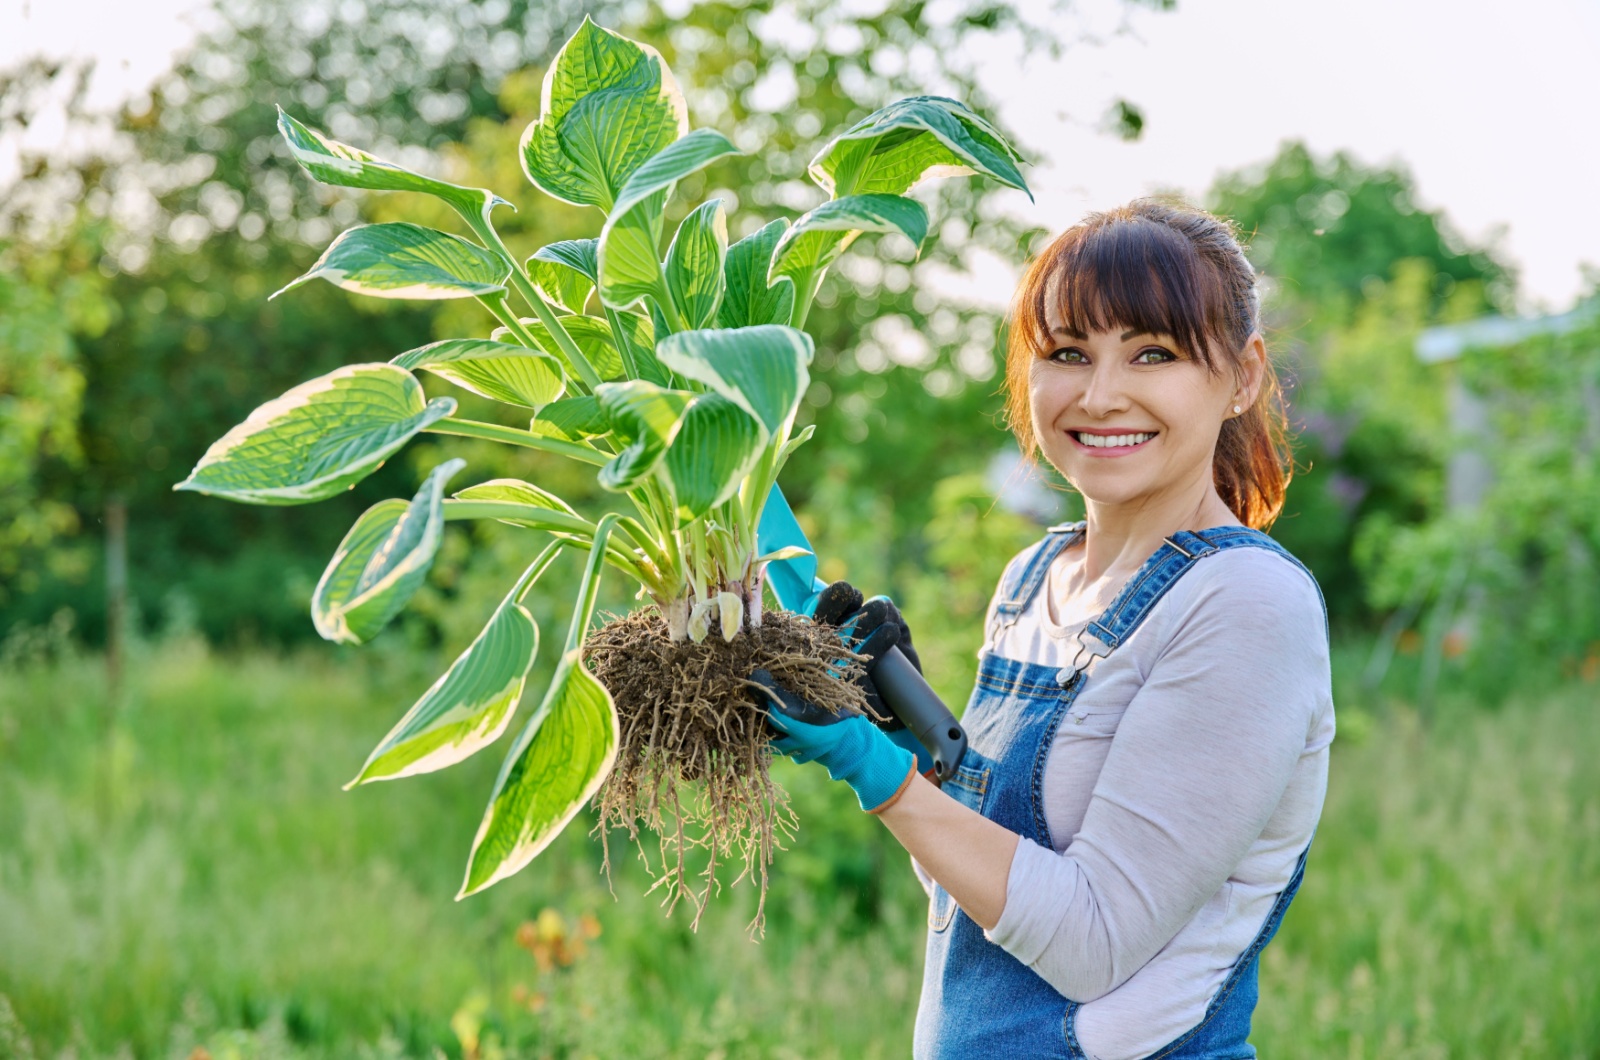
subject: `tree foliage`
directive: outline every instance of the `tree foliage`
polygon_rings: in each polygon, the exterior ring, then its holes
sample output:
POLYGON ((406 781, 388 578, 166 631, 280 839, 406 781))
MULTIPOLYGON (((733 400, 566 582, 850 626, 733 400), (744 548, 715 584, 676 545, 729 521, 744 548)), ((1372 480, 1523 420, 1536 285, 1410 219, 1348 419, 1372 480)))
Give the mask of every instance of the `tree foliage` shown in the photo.
POLYGON ((1438 311, 1462 284, 1477 288, 1472 298, 1478 310, 1509 309, 1515 275, 1492 246, 1473 246, 1454 230, 1441 210, 1422 206, 1412 177, 1401 165, 1369 166, 1343 151, 1319 159, 1301 142, 1286 142, 1267 164, 1222 175, 1210 190, 1209 207, 1237 222, 1250 245, 1252 262, 1271 279, 1279 303, 1332 320, 1350 313, 1372 284, 1390 279, 1396 262, 1415 258, 1431 263, 1434 274, 1428 309, 1438 311))
MULTIPOLYGON (((114 144, 102 158, 37 160, 24 189, 8 196, 0 230, 23 231, 70 194, 107 227, 96 267, 116 316, 103 333, 76 336, 85 387, 79 430, 82 464, 47 458, 38 468, 39 497, 63 505, 90 526, 113 491, 129 499, 134 594, 151 611, 171 594, 190 599, 209 635, 298 638, 315 573, 296 545, 307 537, 330 546, 365 504, 410 489, 411 468, 385 469, 292 530, 279 512, 207 508, 168 489, 208 442, 248 412, 255 397, 350 362, 387 360, 430 331, 441 338, 480 324, 477 306, 356 305, 331 290, 302 291, 293 307, 265 296, 301 272, 336 230, 358 220, 393 220, 382 197, 357 198, 334 188, 298 195, 293 161, 275 139, 276 103, 338 139, 360 143, 409 167, 462 182, 512 188, 522 179, 496 131, 534 116, 542 65, 586 9, 659 48, 687 86, 692 120, 775 148, 759 157, 722 160, 684 182, 684 203, 731 186, 748 187, 745 203, 724 202, 751 225, 818 204, 824 196, 804 175, 824 131, 847 126, 894 96, 941 89, 988 108, 962 64, 963 42, 984 34, 1015 33, 1035 48, 1063 43, 1007 8, 974 4, 859 12, 825 3, 698 4, 680 12, 564 3, 385 0, 333 7, 305 0, 227 0, 214 30, 152 93, 116 117, 114 144), (226 542, 241 540, 253 547, 235 557, 226 542)), ((807 328, 822 339, 800 420, 817 424, 816 457, 793 469, 797 502, 827 495, 830 508, 814 528, 847 544, 838 555, 862 581, 886 585, 894 565, 921 557, 928 481, 982 465, 1002 438, 993 428, 997 319, 992 312, 938 301, 920 287, 921 268, 957 266, 977 246, 1015 260, 1028 232, 993 216, 976 181, 956 180, 928 193, 941 249, 920 267, 898 243, 833 272, 818 291, 807 328), (869 547, 855 528, 874 521, 885 533, 869 547), (941 438, 922 426, 933 420, 950 426, 941 438), (871 473, 885 464, 899 469, 891 480, 871 473)), ((0 625, 40 620, 68 603, 92 626, 98 593, 92 565, 78 564, 0 613, 0 625)), ((504 220, 506 242, 522 253, 585 233, 578 208, 548 203, 504 220)), ((501 468, 504 474, 558 473, 538 463, 501 468)))
POLYGON ((1423 327, 1477 315, 1508 302, 1515 276, 1490 247, 1468 245, 1456 234, 1441 211, 1420 207, 1411 176, 1398 166, 1365 166, 1344 152, 1321 159, 1293 141, 1264 165, 1222 176, 1211 189, 1207 205, 1239 223, 1252 262, 1265 278, 1268 339, 1288 377, 1291 420, 1296 433, 1296 477, 1273 533, 1319 575, 1334 622, 1349 626, 1369 619, 1373 600, 1353 550, 1361 525, 1376 518, 1400 526, 1420 524, 1438 512, 1442 502, 1443 463, 1447 452, 1444 378, 1415 358, 1414 344, 1423 327))

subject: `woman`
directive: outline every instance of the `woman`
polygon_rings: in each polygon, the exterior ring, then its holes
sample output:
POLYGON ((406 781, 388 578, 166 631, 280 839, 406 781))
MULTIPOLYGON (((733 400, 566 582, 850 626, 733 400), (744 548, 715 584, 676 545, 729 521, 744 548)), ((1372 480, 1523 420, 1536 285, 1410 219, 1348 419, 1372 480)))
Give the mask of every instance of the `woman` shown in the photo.
MULTIPOLYGON (((919 773, 906 739, 855 717, 829 723, 776 687, 770 712, 779 750, 829 767, 910 851, 931 895, 930 930, 914 1052, 921 1057, 1247 1058, 1259 952, 1271 938, 1298 886, 1324 797, 1333 720, 1325 610, 1311 574, 1262 532, 1281 509, 1287 478, 1283 409, 1260 329, 1254 275, 1227 223, 1193 209, 1142 199, 1071 227, 1029 266, 1015 300, 1006 379, 1012 424, 1025 453, 1040 452, 1084 496, 1086 521, 1053 529, 1008 565, 990 609, 977 684, 962 720, 971 744, 958 772, 939 788, 919 773)), ((837 586, 823 600, 871 654, 910 638, 886 601, 849 611, 837 586)))

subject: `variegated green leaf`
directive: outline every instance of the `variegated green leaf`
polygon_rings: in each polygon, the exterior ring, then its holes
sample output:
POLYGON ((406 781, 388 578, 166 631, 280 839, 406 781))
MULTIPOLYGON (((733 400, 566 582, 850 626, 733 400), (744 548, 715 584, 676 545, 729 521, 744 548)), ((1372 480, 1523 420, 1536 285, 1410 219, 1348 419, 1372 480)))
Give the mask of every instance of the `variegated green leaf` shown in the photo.
MULTIPOLYGON (((603 380, 618 380, 626 377, 620 353, 608 322, 600 318, 584 315, 571 315, 558 318, 561 324, 603 380)), ((665 386, 669 377, 653 356, 654 336, 649 323, 641 315, 630 313, 615 313, 619 322, 628 329, 642 378, 665 386)), ((520 321, 542 349, 555 357, 558 346, 543 323, 534 318, 525 318, 520 321)), ((494 329, 491 340, 504 341, 512 336, 508 328, 494 329)))
POLYGON ((535 252, 531 260, 563 265, 585 277, 592 283, 598 283, 598 237, 560 241, 548 245, 535 252))
POLYGON ((628 309, 642 297, 668 298, 659 255, 662 232, 662 213, 667 195, 675 182, 720 158, 741 152, 723 135, 708 129, 699 129, 678 140, 639 167, 622 190, 601 233, 599 253, 599 290, 602 301, 616 309, 628 309))
POLYGON ((1029 192, 1017 167, 1022 158, 992 125, 956 100, 934 96, 920 96, 899 100, 868 116, 824 147, 809 165, 812 178, 834 198, 871 193, 902 195, 924 178, 967 173, 982 173, 1010 187, 1029 192))
POLYGON ((714 323, 725 292, 723 265, 727 250, 727 226, 721 199, 711 199, 689 214, 680 225, 668 252, 664 266, 669 292, 685 327, 692 329, 707 327, 714 323))
POLYGON ((466 500, 503 501, 556 511, 577 517, 578 513, 565 501, 551 493, 523 480, 507 478, 500 478, 473 485, 457 492, 454 498, 466 500))
POLYGON ((728 247, 724 269, 726 292, 718 313, 718 324, 726 329, 765 324, 789 324, 796 290, 792 278, 781 275, 769 285, 768 276, 773 252, 788 226, 788 221, 778 219, 728 247))
POLYGON ((543 83, 540 117, 528 126, 521 141, 523 171, 534 185, 560 200, 610 211, 622 187, 641 164, 688 131, 686 103, 669 69, 656 50, 597 26, 587 18, 552 61, 543 83))
POLYGON ((510 204, 486 189, 464 187, 425 176, 373 156, 362 150, 329 138, 305 125, 283 111, 278 108, 278 128, 296 160, 313 178, 325 184, 370 190, 419 192, 440 198, 461 212, 486 217, 494 206, 510 204))
POLYGON ((608 490, 626 491, 651 472, 675 437, 685 409, 693 395, 682 391, 669 390, 641 380, 602 384, 594 393, 615 437, 625 446, 600 472, 599 481, 608 490))
POLYGON ((540 249, 526 262, 529 279, 546 297, 574 313, 581 313, 597 280, 597 253, 598 239, 560 241, 540 249))
POLYGON ((502 765, 487 809, 476 836, 459 898, 473 894, 519 871, 549 844, 601 786, 614 764, 620 733, 614 705, 608 692, 583 665, 581 649, 593 612, 609 537, 618 517, 608 514, 598 525, 563 653, 551 683, 538 709, 530 716, 502 765))
POLYGON ((531 422, 530 429, 533 433, 575 442, 607 433, 610 429, 595 397, 590 394, 556 401, 542 408, 531 422))
POLYGON ((774 250, 768 279, 787 275, 795 278, 796 288, 802 288, 809 278, 827 268, 862 232, 897 233, 907 237, 918 250, 926 237, 928 221, 926 210, 919 202, 896 195, 882 194, 863 194, 827 201, 801 217, 782 237, 774 250))
POLYGON ((340 234, 309 271, 271 295, 272 299, 314 279, 321 278, 347 291, 390 299, 435 300, 478 296, 502 291, 510 268, 501 258, 458 236, 404 222, 361 225, 340 234))
MULTIPOLYGON (((712 129, 697 129, 664 148, 638 168, 629 179, 619 195, 612 213, 613 217, 625 214, 652 195, 669 189, 679 180, 726 156, 742 153, 726 136, 712 129)), ((604 255, 604 237, 600 244, 604 255)))
POLYGON ((372 639, 399 611, 422 584, 436 554, 443 531, 442 495, 446 481, 465 466, 465 460, 453 459, 435 468, 409 504, 396 500, 383 501, 364 512, 341 543, 315 589, 311 603, 315 629, 325 639, 340 643, 360 644, 372 639))
POLYGON ((336 496, 369 474, 418 432, 455 411, 456 401, 443 396, 425 404, 422 387, 407 370, 387 363, 349 365, 300 385, 260 407, 210 447, 188 477, 175 487, 248 503, 275 505, 304 504, 336 496))
POLYGON ((775 550, 757 557, 752 563, 759 564, 798 558, 802 556, 813 555, 812 551, 799 545, 787 545, 775 550))
POLYGON ((439 770, 467 758, 499 738, 515 710, 537 650, 539 630, 530 612, 517 601, 527 588, 550 565, 561 545, 553 543, 535 559, 499 605, 482 631, 379 743, 347 790, 364 782, 395 779, 439 770))
POLYGON ((769 437, 785 434, 809 380, 808 369, 813 350, 812 339, 804 332, 778 324, 742 328, 687 331, 667 336, 657 345, 657 357, 671 370, 703 384, 737 404, 763 427, 769 437))
POLYGON ((662 213, 667 193, 663 189, 641 201, 630 211, 607 221, 601 236, 599 293, 603 303, 617 309, 629 309, 642 298, 665 299, 662 267, 657 257, 662 235, 662 213))
POLYGON ((696 519, 733 496, 760 456, 766 435, 765 428, 741 407, 717 392, 698 394, 685 409, 676 434, 660 466, 673 487, 679 520, 696 519))
POLYGON ((452 339, 438 342, 402 354, 390 362, 402 368, 426 370, 479 395, 504 402, 537 409, 560 397, 566 382, 559 361, 549 354, 502 342, 480 339, 452 339))

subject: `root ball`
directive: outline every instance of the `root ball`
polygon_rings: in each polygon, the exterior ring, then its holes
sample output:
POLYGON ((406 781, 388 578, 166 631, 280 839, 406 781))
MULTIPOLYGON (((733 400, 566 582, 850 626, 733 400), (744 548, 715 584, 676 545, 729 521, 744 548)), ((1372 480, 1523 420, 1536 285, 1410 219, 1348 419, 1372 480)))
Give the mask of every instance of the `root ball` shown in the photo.
POLYGON ((669 911, 685 897, 694 905, 696 926, 711 895, 720 889, 719 869, 730 863, 738 869, 732 883, 751 877, 761 896, 752 929, 759 932, 772 857, 794 833, 795 821, 783 790, 771 781, 766 706, 751 689, 750 674, 760 667, 807 701, 838 711, 860 713, 868 706, 860 687, 851 679, 860 668, 860 657, 846 651, 833 627, 804 620, 789 612, 768 613, 759 629, 745 630, 728 642, 714 632, 701 643, 670 640, 666 622, 653 607, 611 621, 588 635, 584 659, 615 701, 622 731, 615 768, 596 797, 602 843, 611 828, 625 828, 650 871, 669 911), (658 860, 652 865, 642 832, 655 832, 658 860))

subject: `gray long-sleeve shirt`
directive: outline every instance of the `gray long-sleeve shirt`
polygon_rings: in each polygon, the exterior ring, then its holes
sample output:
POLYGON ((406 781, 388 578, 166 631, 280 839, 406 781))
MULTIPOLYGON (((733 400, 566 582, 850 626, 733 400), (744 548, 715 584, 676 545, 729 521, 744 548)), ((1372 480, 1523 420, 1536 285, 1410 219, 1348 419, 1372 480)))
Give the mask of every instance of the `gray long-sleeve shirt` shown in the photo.
MULTIPOLYGON (((1143 1057, 1196 1024, 1234 963, 1256 936, 1311 838, 1322 808, 1334 719, 1324 616, 1317 588, 1299 567, 1264 549, 1240 548, 1204 557, 1171 588, 1127 641, 1092 669, 1086 686, 1057 732, 1047 763, 1042 795, 1055 850, 1022 840, 1012 864, 1003 916, 989 936, 1082 1007, 1075 1022, 1079 1042, 1097 1060, 1143 1057)), ((1016 623, 998 630, 991 605, 985 651, 1050 666, 1067 666, 1076 651, 1076 633, 1099 611, 1058 591, 1084 554, 1081 546, 1063 550, 1043 588, 1016 623)))

